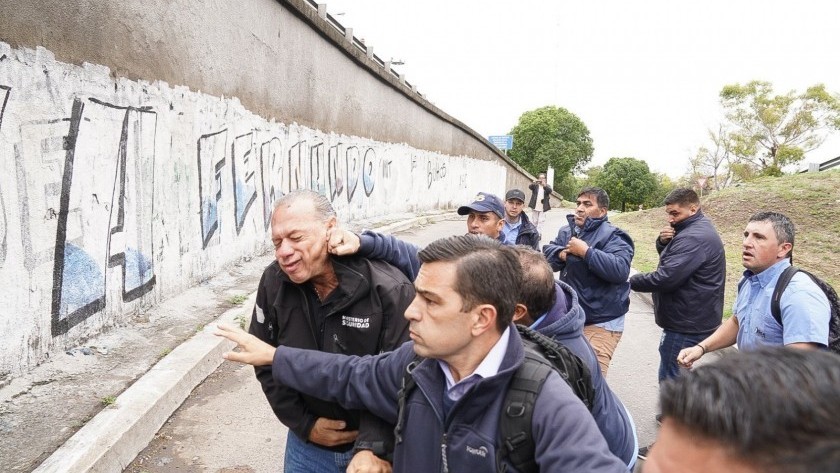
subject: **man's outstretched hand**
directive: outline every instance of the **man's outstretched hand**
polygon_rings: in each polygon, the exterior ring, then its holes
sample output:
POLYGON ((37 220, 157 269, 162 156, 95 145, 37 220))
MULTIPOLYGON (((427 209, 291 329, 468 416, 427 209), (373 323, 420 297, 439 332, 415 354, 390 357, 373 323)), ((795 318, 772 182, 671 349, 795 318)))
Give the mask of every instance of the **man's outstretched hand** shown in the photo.
POLYGON ((276 349, 253 335, 246 332, 240 328, 225 324, 218 324, 215 335, 223 337, 237 343, 237 348, 233 351, 227 352, 223 354, 223 358, 227 360, 258 366, 271 365, 273 360, 276 349))

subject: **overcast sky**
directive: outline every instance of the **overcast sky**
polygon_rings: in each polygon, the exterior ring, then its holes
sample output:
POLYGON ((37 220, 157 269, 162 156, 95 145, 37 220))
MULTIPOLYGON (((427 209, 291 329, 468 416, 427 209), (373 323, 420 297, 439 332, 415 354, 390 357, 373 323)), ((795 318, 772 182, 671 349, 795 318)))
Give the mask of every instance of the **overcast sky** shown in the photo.
MULTIPOLYGON (((592 164, 602 164, 612 157, 633 157, 647 161, 652 170, 678 177, 688 169, 688 158, 705 142, 708 128, 716 128, 722 116, 717 96, 724 85, 759 80, 771 81, 777 92, 803 89, 823 82, 831 92, 840 94, 840 2, 833 0, 705 0, 701 2, 666 0, 580 0, 576 2, 561 0, 327 0, 327 11, 372 47, 379 58, 404 60, 404 66, 393 66, 435 104, 484 136, 507 134, 523 112, 547 105, 562 106, 581 118, 588 127, 596 148, 592 164)), ((840 155, 840 133, 834 132, 822 147, 809 154, 805 161, 821 162, 840 155)))

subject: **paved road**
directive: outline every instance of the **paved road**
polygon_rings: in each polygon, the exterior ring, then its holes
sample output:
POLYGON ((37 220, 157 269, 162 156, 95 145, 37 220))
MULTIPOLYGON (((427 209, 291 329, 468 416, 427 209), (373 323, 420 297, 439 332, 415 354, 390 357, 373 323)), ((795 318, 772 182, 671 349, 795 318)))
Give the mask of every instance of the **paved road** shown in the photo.
MULTIPOLYGON (((191 471, 271 473, 281 471, 286 431, 270 410, 250 367, 224 362, 215 372, 199 385, 159 432, 153 441, 124 471, 134 473, 167 473, 191 471)), ((633 294, 625 332, 616 352, 608 377, 609 382, 633 415, 639 432, 641 446, 653 442, 656 432, 655 416, 657 399, 656 371, 658 364, 657 348, 660 331, 654 324, 651 307, 638 295, 633 294)), ((399 233, 401 238, 422 246, 438 238, 465 232, 464 219, 443 221, 399 233)), ((565 211, 555 209, 547 213, 543 243, 547 243, 565 221, 565 211)))

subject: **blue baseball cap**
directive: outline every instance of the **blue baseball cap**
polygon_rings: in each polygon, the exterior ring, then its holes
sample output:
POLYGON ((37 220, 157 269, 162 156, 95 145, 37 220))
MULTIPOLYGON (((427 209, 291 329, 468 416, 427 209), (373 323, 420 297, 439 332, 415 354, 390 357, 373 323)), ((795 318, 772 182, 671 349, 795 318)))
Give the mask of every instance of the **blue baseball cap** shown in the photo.
POLYGON ((481 192, 479 192, 476 196, 471 204, 459 207, 457 211, 458 215, 468 215, 471 211, 482 212, 493 212, 500 218, 504 218, 505 211, 502 201, 496 196, 492 194, 481 192))

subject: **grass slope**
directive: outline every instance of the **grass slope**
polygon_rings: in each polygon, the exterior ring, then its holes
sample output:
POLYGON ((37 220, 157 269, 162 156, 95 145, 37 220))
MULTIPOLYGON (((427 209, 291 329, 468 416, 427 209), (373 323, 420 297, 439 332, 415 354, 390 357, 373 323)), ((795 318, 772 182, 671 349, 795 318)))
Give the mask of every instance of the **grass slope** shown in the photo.
MULTIPOLYGON (((769 210, 782 212, 792 219, 796 227, 796 238, 794 248, 794 263, 828 281, 836 289, 840 289, 840 201, 840 170, 817 173, 799 174, 774 178, 762 178, 741 186, 726 189, 703 198, 702 209, 715 225, 723 241, 727 257, 727 273, 725 315, 730 315, 738 282, 742 275, 741 255, 743 231, 750 216, 759 211, 769 210)), ((659 260, 654 244, 661 228, 667 224, 664 207, 622 214, 609 218, 614 224, 628 232, 634 240, 636 247, 633 267, 642 272, 654 271, 659 260)))

